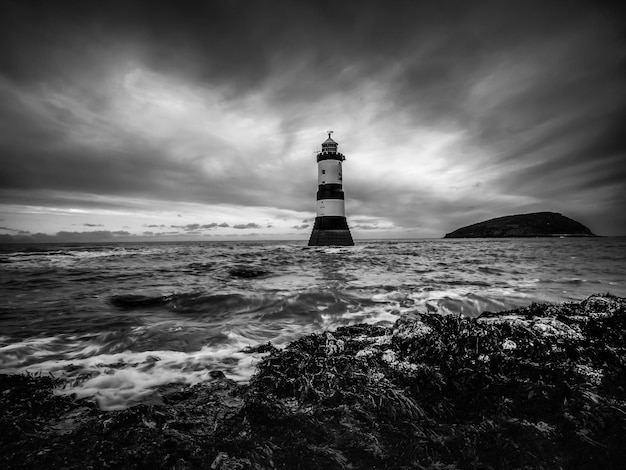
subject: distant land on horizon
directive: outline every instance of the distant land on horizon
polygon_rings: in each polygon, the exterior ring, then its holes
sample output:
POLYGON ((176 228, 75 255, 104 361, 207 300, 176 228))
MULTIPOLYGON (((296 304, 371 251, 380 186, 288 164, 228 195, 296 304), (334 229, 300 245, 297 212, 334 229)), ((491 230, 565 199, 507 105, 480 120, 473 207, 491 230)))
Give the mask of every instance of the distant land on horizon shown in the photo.
POLYGON ((579 222, 555 212, 536 212, 534 213, 512 215, 500 217, 463 227, 446 234, 443 238, 495 238, 518 237, 553 237, 557 236, 576 237, 597 237, 589 228, 579 222))

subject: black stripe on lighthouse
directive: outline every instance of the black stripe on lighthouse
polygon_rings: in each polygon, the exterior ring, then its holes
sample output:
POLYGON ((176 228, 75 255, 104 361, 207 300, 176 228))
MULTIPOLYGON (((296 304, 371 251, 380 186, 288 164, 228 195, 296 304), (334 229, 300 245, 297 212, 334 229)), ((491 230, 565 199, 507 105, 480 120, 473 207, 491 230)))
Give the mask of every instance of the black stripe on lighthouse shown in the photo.
POLYGON ((323 231, 330 230, 349 230, 346 217, 338 216, 319 216, 315 218, 313 231, 319 230, 323 231))
POLYGON ((316 200, 329 199, 345 199, 343 190, 339 190, 321 189, 322 185, 320 185, 320 189, 318 190, 316 200))
POLYGON ((320 191, 325 190, 338 190, 342 191, 342 184, 321 184, 317 186, 320 191))

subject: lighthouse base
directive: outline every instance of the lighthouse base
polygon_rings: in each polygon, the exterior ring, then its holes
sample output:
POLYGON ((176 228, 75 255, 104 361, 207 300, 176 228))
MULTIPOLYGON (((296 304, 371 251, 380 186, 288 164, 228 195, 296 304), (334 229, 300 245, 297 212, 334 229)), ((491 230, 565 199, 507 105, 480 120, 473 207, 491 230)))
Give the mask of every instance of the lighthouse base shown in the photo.
POLYGON ((354 243, 345 217, 333 216, 322 216, 316 217, 314 226, 308 244, 310 246, 353 246, 354 243))

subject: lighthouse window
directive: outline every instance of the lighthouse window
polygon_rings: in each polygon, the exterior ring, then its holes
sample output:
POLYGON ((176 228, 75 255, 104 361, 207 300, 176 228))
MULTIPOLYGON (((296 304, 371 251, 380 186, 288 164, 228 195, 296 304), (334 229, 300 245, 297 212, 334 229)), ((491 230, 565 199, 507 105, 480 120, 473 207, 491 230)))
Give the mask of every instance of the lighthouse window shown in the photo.
POLYGON ((321 170, 322 174, 325 174, 327 172, 323 169, 321 170))

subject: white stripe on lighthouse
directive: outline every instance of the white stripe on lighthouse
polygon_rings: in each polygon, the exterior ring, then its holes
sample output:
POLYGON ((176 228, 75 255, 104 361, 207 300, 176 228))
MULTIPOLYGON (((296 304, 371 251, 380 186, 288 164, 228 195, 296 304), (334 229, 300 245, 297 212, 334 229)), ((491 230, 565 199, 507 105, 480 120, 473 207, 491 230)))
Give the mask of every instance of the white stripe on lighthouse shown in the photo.
POLYGON ((333 159, 323 160, 318 163, 318 185, 325 184, 342 184, 342 173, 341 162, 333 159))
POLYGON ((322 199, 317 201, 317 216, 338 216, 345 217, 345 205, 343 199, 322 199))

